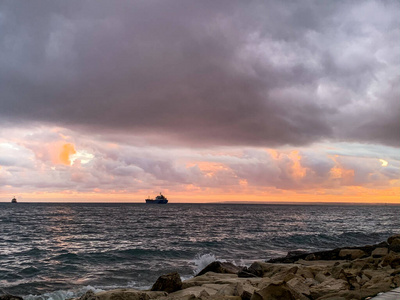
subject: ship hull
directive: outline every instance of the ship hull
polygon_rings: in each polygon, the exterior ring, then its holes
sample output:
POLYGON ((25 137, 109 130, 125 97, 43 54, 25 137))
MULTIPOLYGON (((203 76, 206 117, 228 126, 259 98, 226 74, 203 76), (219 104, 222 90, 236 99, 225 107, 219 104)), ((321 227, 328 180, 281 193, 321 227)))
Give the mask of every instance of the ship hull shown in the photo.
POLYGON ((158 200, 146 199, 146 203, 149 204, 167 204, 168 202, 169 201, 165 199, 161 200, 158 200))

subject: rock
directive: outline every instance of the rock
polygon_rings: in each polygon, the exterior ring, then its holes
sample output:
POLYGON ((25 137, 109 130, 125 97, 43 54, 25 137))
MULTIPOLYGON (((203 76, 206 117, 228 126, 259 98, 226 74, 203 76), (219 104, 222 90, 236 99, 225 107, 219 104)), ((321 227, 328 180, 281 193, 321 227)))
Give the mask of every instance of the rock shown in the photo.
POLYGON ((182 282, 180 276, 177 272, 173 272, 165 275, 160 276, 154 284, 151 289, 151 291, 164 291, 168 293, 171 293, 180 290, 182 286, 182 282))
POLYGON ((293 294, 294 294, 296 299, 309 299, 310 295, 310 291, 309 286, 305 284, 305 282, 302 278, 296 277, 288 281, 287 284, 291 290, 293 294))
POLYGON ((249 268, 244 267, 238 274, 239 277, 255 277, 253 276, 259 277, 263 277, 265 270, 269 269, 269 265, 265 263, 257 261, 255 262, 253 262, 249 268))
POLYGON ((400 254, 396 253, 397 252, 390 251, 389 254, 384 257, 382 261, 382 267, 388 266, 388 264, 391 268, 395 269, 400 266, 400 254))
POLYGON ((244 278, 249 278, 260 277, 256 275, 250 272, 249 273, 247 267, 244 267, 237 275, 239 276, 237 277, 244 278))
POLYGON ((315 254, 310 254, 306 256, 305 259, 307 261, 311 261, 316 260, 316 258, 315 254))
POLYGON ((326 279, 326 280, 319 284, 315 286, 310 287, 311 298, 314 299, 318 299, 325 295, 334 294, 344 290, 349 290, 350 286, 347 281, 340 279, 335 279, 331 277, 330 277, 326 279))
POLYGON ((314 276, 310 268, 306 267, 302 267, 304 268, 298 268, 300 269, 296 272, 296 276, 297 275, 301 276, 306 279, 308 278, 313 279, 314 277, 314 276))
POLYGON ((94 291, 92 290, 87 291, 84 295, 83 295, 78 299, 80 300, 97 300, 97 296, 96 298, 94 291))
POLYGON ((5 294, 0 296, 0 300, 23 300, 23 298, 21 297, 9 294, 5 294))
POLYGON ((286 258, 301 257, 304 255, 308 255, 308 252, 301 250, 292 250, 294 251, 289 251, 286 256, 286 258))
POLYGON ((241 299, 244 300, 251 300, 252 295, 253 294, 247 291, 244 291, 241 296, 241 299))
POLYGON ((366 253, 363 251, 359 249, 341 249, 339 253, 339 257, 344 258, 349 258, 353 260, 361 257, 366 256, 366 253))
POLYGON ((285 282, 281 282, 277 283, 271 283, 266 287, 258 291, 255 291, 252 297, 251 296, 251 300, 279 300, 283 299, 288 300, 293 300, 297 299, 295 297, 288 286, 285 282))
POLYGON ((201 298, 207 299, 217 293, 217 290, 213 288, 209 287, 198 286, 194 286, 188 288, 177 291, 168 295, 169 296, 165 299, 180 299, 178 300, 185 299, 203 299, 201 298), (199 296, 203 294, 203 297, 199 296))
POLYGON ((324 273, 325 272, 320 272, 315 275, 315 280, 319 283, 321 283, 327 280, 327 278, 324 273))
POLYGON ((400 238, 395 238, 397 239, 392 240, 391 244, 389 246, 389 250, 400 253, 400 238))
POLYGON ((388 238, 387 241, 388 245, 389 244, 390 246, 395 239, 400 239, 400 234, 395 234, 397 235, 394 235, 388 238))
POLYGON ((116 290, 112 290, 100 292, 95 294, 94 296, 95 296, 97 300, 146 300, 155 299, 163 296, 167 296, 167 293, 163 292, 159 292, 143 291, 132 289, 114 289, 116 290))
POLYGON ((373 258, 377 258, 382 257, 388 254, 388 249, 386 248, 375 248, 377 249, 373 250, 371 254, 373 258))
POLYGON ((284 281, 288 281, 293 278, 296 273, 298 270, 299 269, 298 266, 295 266, 288 269, 286 269, 276 274, 271 277, 271 280, 275 281, 279 281, 283 280, 284 281))
POLYGON ((200 293, 198 298, 205 299, 210 297, 210 295, 206 290, 202 290, 200 293))
POLYGON ((361 274, 356 277, 357 283, 361 286, 362 286, 371 279, 364 274, 361 274))
POLYGON ((220 273, 237 274, 241 271, 242 268, 235 265, 231 263, 227 262, 214 261, 208 265, 195 276, 200 276, 208 272, 220 273))
POLYGON ((237 282, 237 283, 224 286, 224 287, 217 291, 217 295, 236 296, 241 296, 244 290, 243 291, 243 286, 241 283, 237 282))

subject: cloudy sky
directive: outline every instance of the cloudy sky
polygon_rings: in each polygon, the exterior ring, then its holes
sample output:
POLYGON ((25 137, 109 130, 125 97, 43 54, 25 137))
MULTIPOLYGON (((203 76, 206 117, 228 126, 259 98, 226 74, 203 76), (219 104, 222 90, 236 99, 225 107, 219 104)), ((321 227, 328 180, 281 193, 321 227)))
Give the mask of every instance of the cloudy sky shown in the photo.
POLYGON ((162 192, 173 202, 260 201, 312 201, 400 203, 400 25, 398 1, 108 1, 15 1, 0 2, 0 201, 9 201, 14 194, 21 201, 121 201, 143 202, 145 197, 162 192))

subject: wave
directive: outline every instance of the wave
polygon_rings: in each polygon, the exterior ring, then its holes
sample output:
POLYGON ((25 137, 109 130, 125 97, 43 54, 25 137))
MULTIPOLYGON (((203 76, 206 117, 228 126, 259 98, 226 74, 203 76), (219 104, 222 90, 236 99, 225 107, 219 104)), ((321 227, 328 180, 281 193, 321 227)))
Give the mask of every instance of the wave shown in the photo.
POLYGON ((123 288, 130 288, 139 290, 143 290, 150 289, 151 286, 138 285, 138 283, 134 281, 130 281, 125 285, 105 285, 93 286, 89 285, 70 290, 59 290, 52 292, 45 293, 40 295, 34 295, 30 294, 22 297, 25 300, 63 300, 80 297, 86 293, 86 292, 91 290, 96 293, 108 290, 123 288))
MULTIPOLYGON (((208 253, 209 254, 204 254, 202 255, 198 254, 194 260, 193 258, 193 262, 195 266, 194 275, 196 275, 208 265, 213 262, 217 260, 216 256, 214 254, 208 253)), ((217 259, 219 260, 217 261, 226 262, 226 260, 224 259, 217 259)))
POLYGON ((89 286, 84 286, 79 288, 75 290, 60 290, 52 292, 41 294, 43 295, 33 295, 31 294, 23 297, 24 300, 62 300, 79 297, 86 293, 87 291, 92 290, 96 293, 98 292, 105 291, 102 289, 96 288, 92 286, 88 285, 89 286))

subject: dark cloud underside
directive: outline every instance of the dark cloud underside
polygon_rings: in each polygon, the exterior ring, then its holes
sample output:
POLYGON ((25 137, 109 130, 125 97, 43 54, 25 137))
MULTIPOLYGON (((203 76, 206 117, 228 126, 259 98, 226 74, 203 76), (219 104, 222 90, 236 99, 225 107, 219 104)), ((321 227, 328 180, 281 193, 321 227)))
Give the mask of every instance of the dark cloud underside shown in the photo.
POLYGON ((264 2, 206 1, 86 1, 55 2, 51 1, 5 1, 0 6, 1 46, 0 69, 0 120, 5 124, 21 124, 33 122, 44 122, 94 132, 114 132, 122 134, 164 136, 178 143, 212 145, 300 145, 328 139, 380 143, 398 146, 400 122, 399 94, 399 20, 397 16, 399 5, 398 1, 326 2, 311 1, 301 2, 277 1, 264 2))

